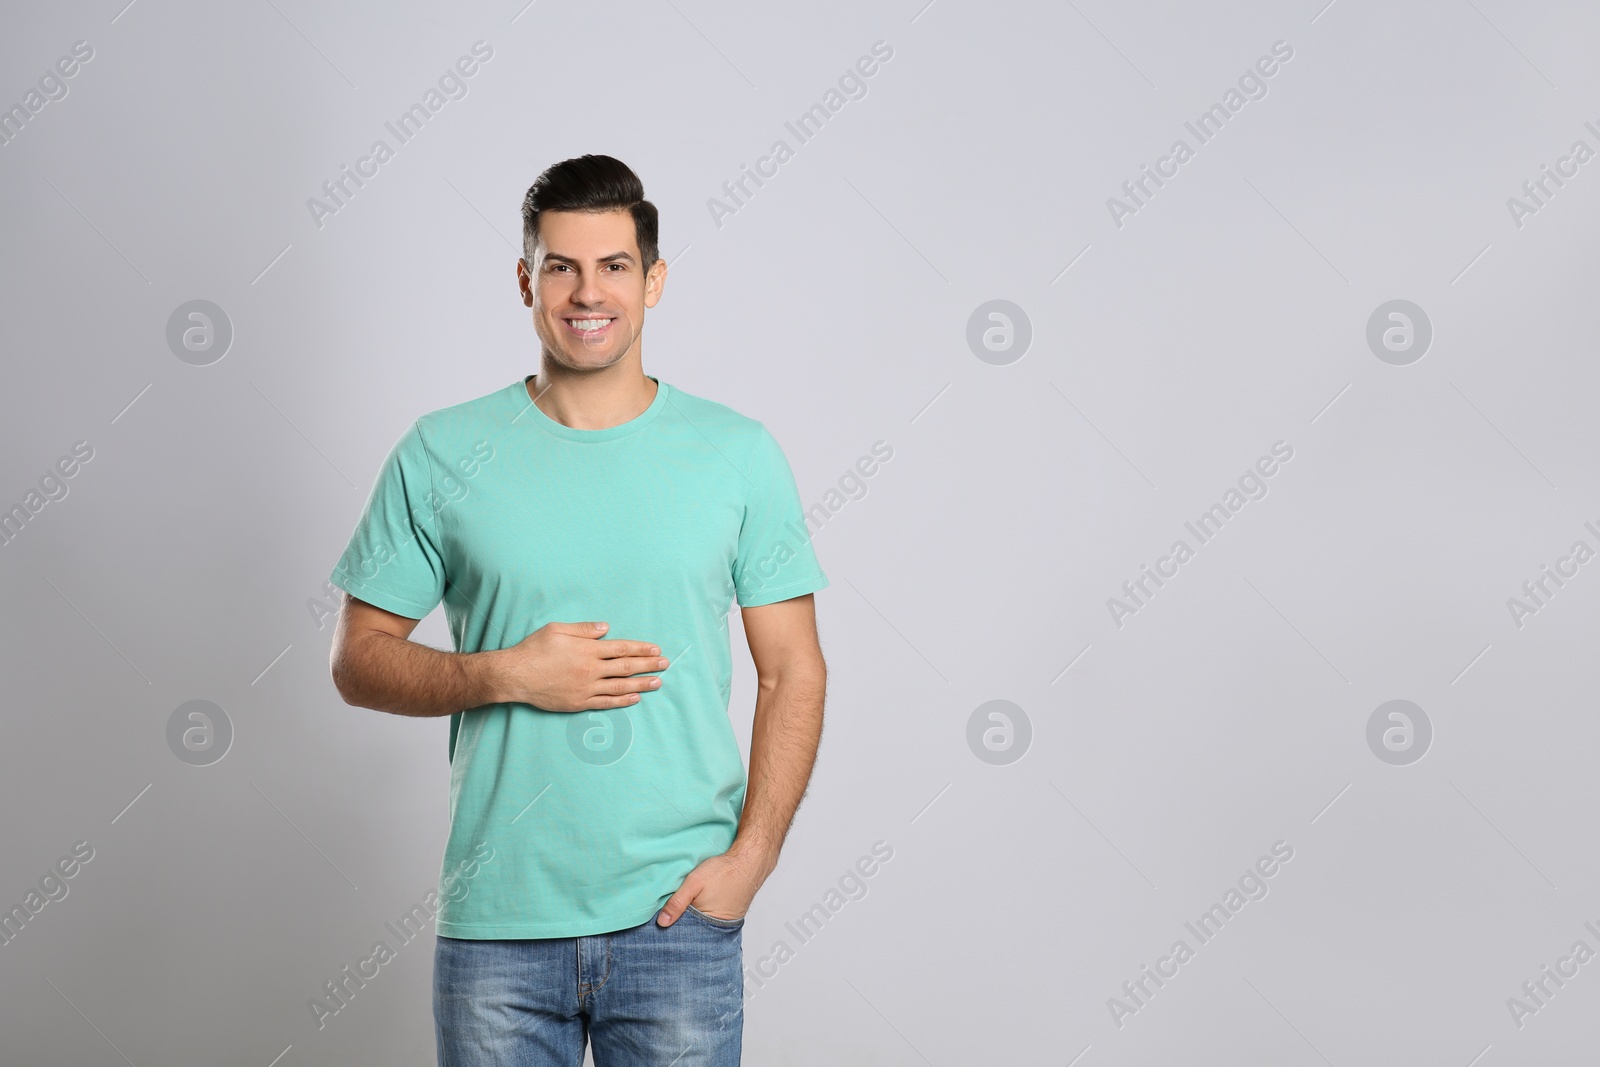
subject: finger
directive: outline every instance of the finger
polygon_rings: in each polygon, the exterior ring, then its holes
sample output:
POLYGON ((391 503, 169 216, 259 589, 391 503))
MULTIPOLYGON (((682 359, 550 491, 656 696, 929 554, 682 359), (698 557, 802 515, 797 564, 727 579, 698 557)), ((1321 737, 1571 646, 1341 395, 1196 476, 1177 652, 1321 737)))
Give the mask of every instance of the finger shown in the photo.
POLYGON ((600 676, 605 678, 622 677, 665 669, 670 661, 664 657, 648 656, 650 657, 631 657, 607 660, 600 666, 600 676))
POLYGON ((645 642, 618 640, 609 640, 596 644, 595 653, 603 658, 640 657, 653 657, 662 654, 659 646, 645 642))
POLYGON ((606 710, 633 706, 637 704, 640 698, 640 694, 636 692, 619 696, 598 696, 592 697, 586 702, 586 706, 576 710, 587 711, 606 710))
POLYGON ((656 677, 646 677, 644 678, 623 678, 599 683, 596 690, 597 695, 611 696, 636 694, 660 688, 661 680, 656 677))
POLYGON ((609 628, 608 624, 604 622, 589 621, 572 623, 554 622, 547 624, 548 628, 554 632, 582 638, 596 639, 603 635, 609 628))

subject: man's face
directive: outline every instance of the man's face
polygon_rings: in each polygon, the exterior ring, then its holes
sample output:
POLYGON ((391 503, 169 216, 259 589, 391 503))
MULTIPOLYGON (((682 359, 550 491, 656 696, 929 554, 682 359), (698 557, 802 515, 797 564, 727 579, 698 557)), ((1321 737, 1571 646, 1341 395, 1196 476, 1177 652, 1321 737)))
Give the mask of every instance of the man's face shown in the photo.
POLYGON ((596 370, 611 366, 639 347, 645 309, 658 303, 667 268, 659 259, 648 271, 641 263, 633 219, 629 212, 621 209, 604 213, 546 212, 540 219, 531 276, 525 260, 519 260, 518 274, 525 305, 532 307, 534 326, 548 356, 570 370, 596 370))

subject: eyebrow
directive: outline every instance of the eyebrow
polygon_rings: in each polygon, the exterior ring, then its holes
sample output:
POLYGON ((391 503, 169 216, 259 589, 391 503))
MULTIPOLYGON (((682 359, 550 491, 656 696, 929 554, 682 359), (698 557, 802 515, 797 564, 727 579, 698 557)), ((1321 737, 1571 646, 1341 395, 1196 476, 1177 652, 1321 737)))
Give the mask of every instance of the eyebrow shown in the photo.
MULTIPOLYGON (((602 264, 615 261, 626 261, 630 263, 634 262, 634 257, 625 251, 618 251, 601 258, 595 262, 602 264)), ((556 253, 547 252, 544 259, 562 262, 576 266, 581 265, 579 260, 556 253)))

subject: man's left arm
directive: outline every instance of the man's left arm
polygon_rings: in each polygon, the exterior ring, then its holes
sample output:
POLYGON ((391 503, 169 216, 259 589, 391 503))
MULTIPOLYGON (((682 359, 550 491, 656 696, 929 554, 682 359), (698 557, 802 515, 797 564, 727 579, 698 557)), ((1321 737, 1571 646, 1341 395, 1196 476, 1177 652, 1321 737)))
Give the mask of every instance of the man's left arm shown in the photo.
POLYGON ((810 594, 742 610, 742 620, 758 679, 758 695, 754 712, 748 780, 742 815, 735 841, 726 853, 709 858, 696 867, 664 906, 657 922, 670 926, 689 904, 714 918, 735 919, 745 916, 757 891, 776 867, 781 846, 810 779, 821 735, 826 685, 826 669, 816 630, 814 595, 810 594))

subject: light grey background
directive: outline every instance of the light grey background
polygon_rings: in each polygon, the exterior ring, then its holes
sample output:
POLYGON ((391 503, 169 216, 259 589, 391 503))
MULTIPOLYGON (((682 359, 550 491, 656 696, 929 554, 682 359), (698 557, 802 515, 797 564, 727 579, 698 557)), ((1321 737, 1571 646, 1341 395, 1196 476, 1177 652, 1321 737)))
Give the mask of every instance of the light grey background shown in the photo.
MULTIPOLYGON (((1600 17, 1590 5, 1471 2, 907 4, 348 4, 115 1, 8 10, 0 37, 0 104, 11 105, 81 39, 95 54, 0 152, 5 377, 0 506, 11 507, 81 439, 95 455, 0 553, 6 625, 1 903, 10 908, 80 839, 95 855, 0 954, 0 1028, 7 1062, 33 1064, 432 1064, 431 934, 413 941, 320 1031, 306 1003, 436 884, 446 825, 446 719, 412 720, 344 706, 327 678, 331 626, 312 611, 388 446, 417 414, 487 393, 537 369, 537 342, 514 287, 521 195, 544 166, 588 151, 614 154, 636 169, 660 212, 670 279, 646 330, 645 370, 765 421, 784 446, 810 506, 881 439, 895 453, 813 539, 833 586, 816 598, 832 682, 821 762, 787 845, 744 930, 747 965, 792 947, 745 1005, 750 1064, 1554 1064, 1593 1058, 1600 962, 1589 962, 1519 1027, 1507 1002, 1581 940, 1600 951, 1600 862, 1593 852, 1600 563, 1589 562, 1519 627, 1507 602, 1600 523, 1594 322, 1600 161, 1589 162, 1519 227, 1506 202, 1580 140, 1600 149, 1600 17), (480 39, 494 56, 337 214, 318 227, 306 205, 480 39), (1254 99, 1119 228, 1106 205, 1280 40, 1294 49, 1254 99), (1132 617, 1116 625, 1106 602, 1160 556, 1278 440, 1294 457, 1132 617), (196 768, 168 748, 173 709, 198 698, 221 706, 235 733, 225 759, 196 768), (1367 745, 1368 717, 1394 698, 1422 707, 1434 734, 1421 761, 1392 766, 1367 745), (191 366, 165 340, 169 316, 197 298, 223 308, 235 337, 220 361, 191 366), (1369 316, 1398 298, 1425 310, 1434 340, 1409 366, 1380 361, 1365 340, 1369 316), (968 748, 969 719, 989 700, 1014 701, 1032 726, 1024 758, 996 766, 968 748), (1027 353, 996 366, 968 347, 968 318, 988 300, 1013 301, 1032 325, 1027 353), (1294 854, 1208 945, 1185 930, 1279 840, 1294 854), (894 53, 808 144, 785 129, 881 39, 894 53), (788 928, 881 840, 894 856, 805 944, 788 928), (1181 937, 1195 955, 1120 1027, 1107 1003, 1181 937), (781 137, 795 156, 719 226, 707 203, 781 137)), ((737 626, 733 721, 747 747, 754 680, 737 626)), ((441 612, 415 638, 450 647, 441 612)))

